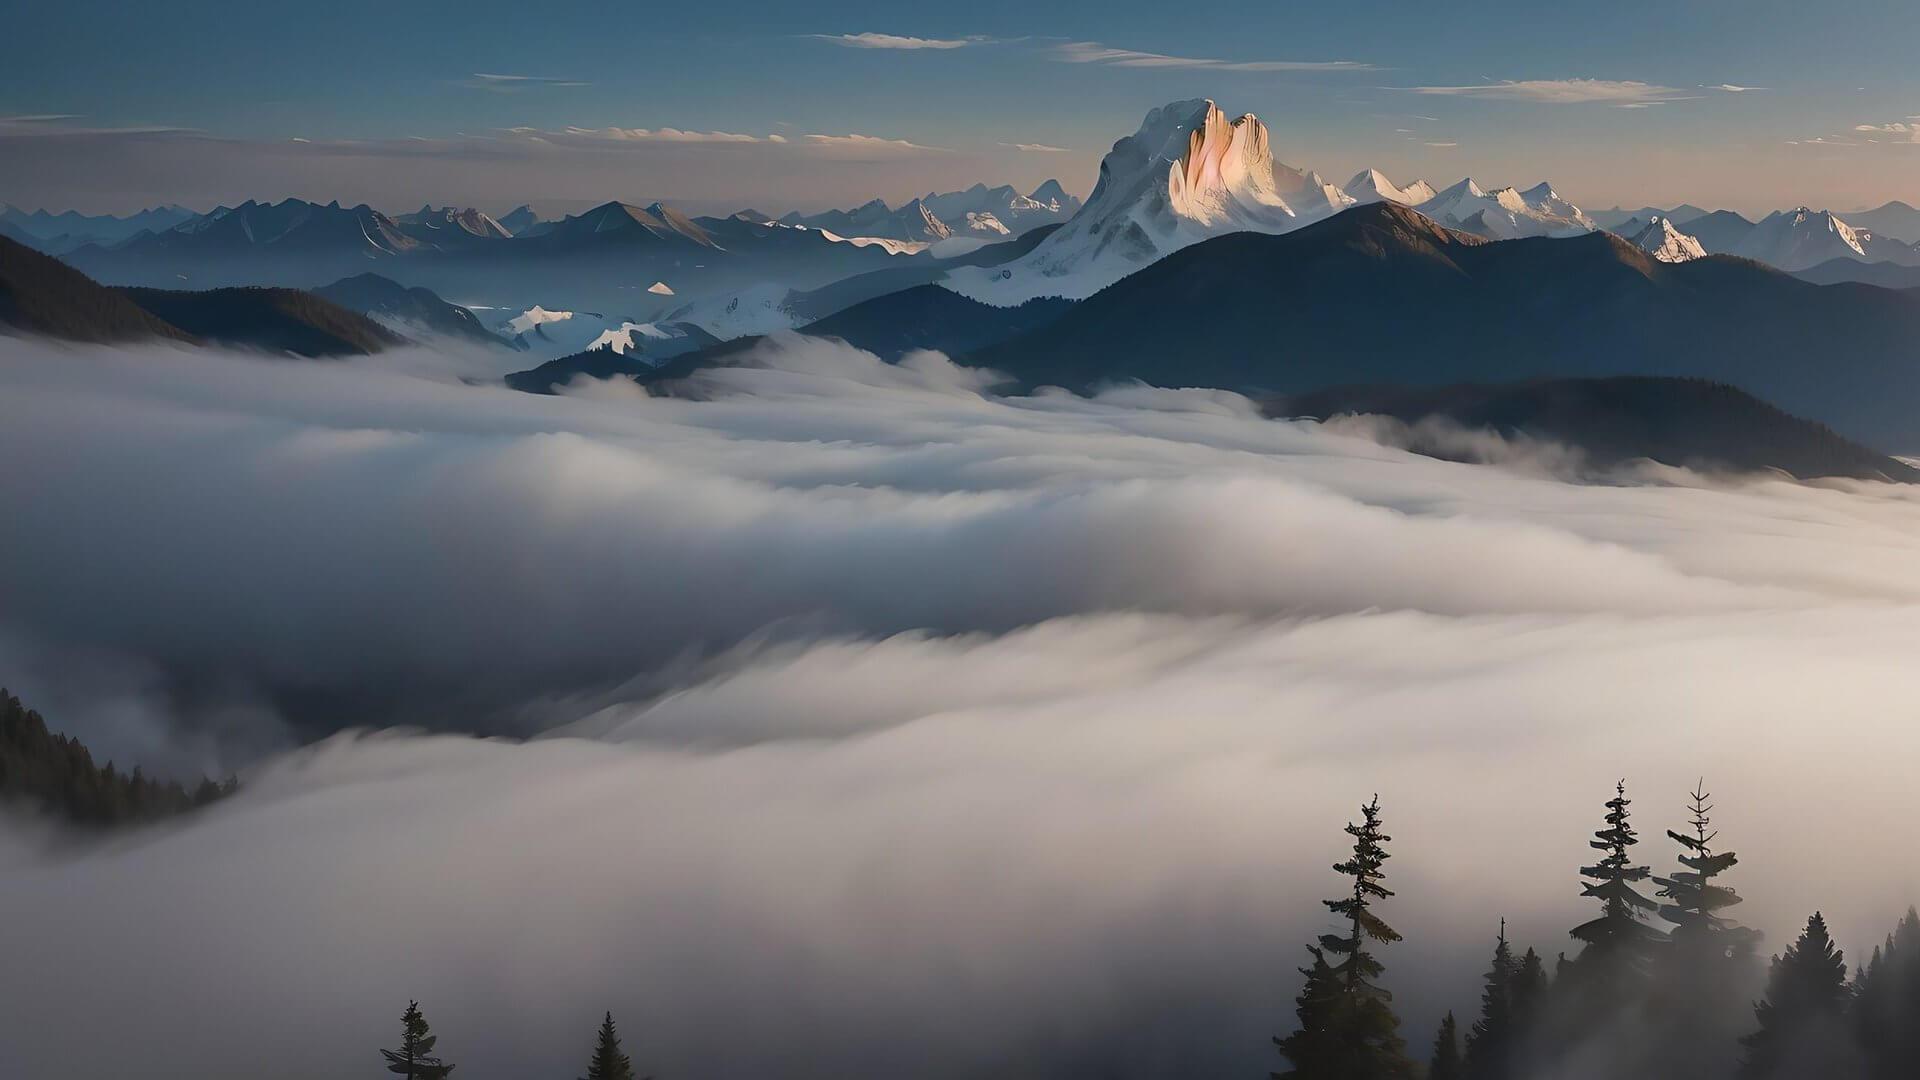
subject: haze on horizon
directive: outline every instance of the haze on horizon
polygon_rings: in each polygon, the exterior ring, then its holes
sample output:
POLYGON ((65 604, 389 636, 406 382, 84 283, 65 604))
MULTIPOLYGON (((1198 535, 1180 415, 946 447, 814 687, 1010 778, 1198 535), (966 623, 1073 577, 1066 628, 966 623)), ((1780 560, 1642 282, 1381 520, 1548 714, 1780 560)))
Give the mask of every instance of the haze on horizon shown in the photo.
POLYGON ((93 1, 21 10, 8 17, 24 49, 0 78, 0 201, 23 207, 121 213, 167 201, 195 207, 290 196, 408 209, 430 201, 501 211, 524 201, 566 210, 615 198, 670 201, 693 212, 810 209, 995 182, 1027 189, 1052 176, 1084 196, 1104 150, 1154 104, 1202 95, 1259 115, 1272 127, 1276 157, 1340 180, 1369 165, 1397 178, 1527 185, 1545 178, 1585 207, 1697 204, 1754 213, 1801 204, 1843 210, 1920 197, 1920 82, 1909 60, 1920 8, 1872 0, 1827 5, 1816 23, 1790 3, 1580 4, 1540 20, 1360 0, 1333 11, 1296 4, 1220 3, 1197 15, 1139 2, 1110 5, 1097 18, 998 2, 936 9, 843 1, 800 9, 725 0, 623 18, 581 5, 529 11, 490 0, 455 10, 346 2, 287 21, 236 3, 199 0, 170 7, 163 19, 125 3, 93 1))

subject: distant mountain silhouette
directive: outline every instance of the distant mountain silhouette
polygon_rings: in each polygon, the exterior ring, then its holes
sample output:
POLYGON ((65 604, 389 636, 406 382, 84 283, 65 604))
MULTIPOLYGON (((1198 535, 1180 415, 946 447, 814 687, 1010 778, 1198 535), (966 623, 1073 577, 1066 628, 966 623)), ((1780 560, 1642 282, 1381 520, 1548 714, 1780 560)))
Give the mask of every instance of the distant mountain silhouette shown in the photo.
POLYGON ((191 341, 193 336, 147 311, 119 292, 101 285, 57 259, 0 236, 0 325, 39 335, 84 342, 114 342, 156 339, 191 341))
POLYGON ((1834 259, 1794 273, 1796 278, 1817 284, 1835 284, 1845 282, 1853 282, 1893 289, 1905 289, 1920 288, 1920 266, 1903 265, 1891 262, 1868 262, 1845 257, 1834 259))
POLYGON ((929 283, 859 303, 807 325, 801 332, 811 336, 834 337, 893 362, 912 350, 931 349, 954 355, 968 353, 1051 324, 1073 306, 1073 302, 1056 298, 1034 300, 1013 308, 995 308, 929 283))
POLYGON ((1846 439, 1821 424, 1795 417, 1734 387, 1697 379, 1631 376, 1593 379, 1541 379, 1494 385, 1469 384, 1440 387, 1344 387, 1272 399, 1262 403, 1268 414, 1326 419, 1342 413, 1388 416, 1409 424, 1442 417, 1470 429, 1489 429, 1509 438, 1519 436, 1579 448, 1591 464, 1607 468, 1638 457, 1688 467, 1745 471, 1779 470, 1801 479, 1830 476, 1920 482, 1919 470, 1846 439))
POLYGON ((1859 285, 1815 286, 1750 261, 1711 256, 1678 264, 1660 264, 1612 234, 1492 243, 1444 229, 1410 208, 1372 203, 1285 235, 1236 234, 1212 239, 1177 252, 1083 301, 1044 328, 978 351, 966 360, 1007 372, 1028 386, 1056 384, 1080 389, 1119 379, 1287 394, 1352 383, 1439 385, 1553 376, 1684 375, 1728 382, 1866 441, 1898 450, 1920 446, 1920 296, 1859 285))
POLYGON ((303 290, 247 287, 217 289, 197 292, 131 288, 119 292, 157 317, 205 341, 310 357, 370 354, 404 343, 405 339, 365 317, 303 290))
POLYGON ((469 309, 449 303, 432 291, 422 287, 408 287, 383 276, 369 272, 342 279, 314 290, 315 295, 365 316, 394 320, 437 334, 478 343, 511 348, 512 343, 487 329, 469 309))
POLYGON ((1733 211, 1717 210, 1683 219, 1677 215, 1673 217, 1674 224, 1683 231, 1699 240, 1709 254, 1728 254, 1756 228, 1756 223, 1733 211))

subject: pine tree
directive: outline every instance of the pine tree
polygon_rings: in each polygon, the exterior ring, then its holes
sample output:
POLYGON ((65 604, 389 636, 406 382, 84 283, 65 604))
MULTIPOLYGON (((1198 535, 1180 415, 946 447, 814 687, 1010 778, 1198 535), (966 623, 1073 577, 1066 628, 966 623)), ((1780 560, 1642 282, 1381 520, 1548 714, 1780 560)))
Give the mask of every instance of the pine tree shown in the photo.
POLYGON ((1582 886, 1582 895, 1601 900, 1602 915, 1569 931, 1585 945, 1574 966, 1588 986, 1602 986, 1617 1005, 1624 996, 1622 982, 1642 975, 1653 944, 1664 936, 1644 922, 1642 912, 1657 907, 1656 903, 1637 892, 1633 884, 1650 877, 1649 867, 1633 865, 1629 849, 1640 841, 1629 822, 1630 813, 1622 779, 1616 786, 1616 796, 1606 802, 1605 828, 1596 832, 1589 846, 1606 854, 1596 864, 1580 868, 1581 875, 1590 880, 1582 886))
POLYGON ((1318 946, 1308 946, 1315 959, 1297 1003, 1300 1028, 1294 1035, 1274 1041, 1293 1066, 1289 1072, 1273 1075, 1300 1080, 1371 1080, 1412 1076, 1415 1070, 1398 1033, 1399 1021, 1390 1008, 1391 994, 1375 982, 1385 969, 1367 948, 1369 942, 1385 944, 1400 940, 1400 935, 1371 910, 1375 902, 1395 895, 1381 884, 1383 862, 1390 857, 1383 846, 1392 839, 1382 833, 1378 795, 1362 809, 1363 824, 1348 823, 1345 831, 1354 838, 1353 856, 1332 868, 1354 880, 1351 895, 1324 902, 1328 909, 1348 922, 1349 933, 1320 935, 1318 946), (1330 964, 1327 953, 1340 959, 1330 964))
POLYGON ((599 1031, 594 1052, 584 1080, 636 1080, 629 1057, 621 1052, 620 1043, 610 1011, 606 1015, 599 1031))
POLYGON ((403 1039, 399 1050, 380 1050, 387 1062, 388 1071, 412 1080, 444 1080, 456 1067, 431 1055, 437 1041, 420 1011, 417 1001, 411 1001, 403 1016, 403 1039))
POLYGON ((1481 1016, 1472 1026, 1466 1040, 1465 1066, 1467 1075, 1477 1080, 1503 1080, 1513 1074, 1513 985, 1518 974, 1518 968, 1505 934, 1505 922, 1502 918, 1491 965, 1485 976, 1481 1016))
POLYGON ((1872 1076, 1879 1078, 1910 1077, 1920 1071, 1920 915, 1912 907, 1855 980, 1854 1030, 1868 1060, 1872 1076))
POLYGON ((1740 1040, 1748 1051, 1741 1075, 1756 1078, 1854 1075, 1837 1060, 1846 1044, 1843 1019, 1850 997, 1843 953, 1833 944, 1822 914, 1814 912, 1800 938, 1772 961, 1764 999, 1753 1008, 1760 1029, 1740 1040))
POLYGON ((1718 833, 1712 829, 1703 779, 1690 795, 1691 835, 1669 830, 1667 835, 1686 850, 1677 859, 1685 869, 1670 876, 1652 879, 1661 886, 1656 895, 1669 898, 1672 902, 1659 908, 1662 918, 1677 925, 1671 936, 1674 944, 1684 949, 1730 956, 1737 946, 1749 944, 1756 935, 1720 916, 1719 911, 1742 902, 1733 889, 1714 884, 1713 880, 1737 864, 1737 855, 1731 851, 1715 852, 1711 846, 1718 833))
POLYGON ((1543 960, 1533 948, 1529 947, 1521 959, 1515 977, 1512 990, 1514 1023, 1517 1031, 1527 1032, 1544 1009, 1549 984, 1543 960))
POLYGON ((1723 1075, 1733 1064, 1735 1040, 1750 1022, 1748 1009, 1763 980, 1756 949, 1761 935, 1734 923, 1719 913, 1741 902, 1739 895, 1716 880, 1739 862, 1733 851, 1716 851, 1709 804, 1702 779, 1688 796, 1689 831, 1668 831, 1667 835, 1682 847, 1678 859, 1682 868, 1668 877, 1655 877, 1659 896, 1669 900, 1659 908, 1661 918, 1675 925, 1667 946, 1656 954, 1649 1021, 1662 1054, 1658 1066, 1672 1075, 1723 1075))
POLYGON ((1453 1014, 1450 1010, 1445 1016, 1438 1030, 1426 1080, 1462 1080, 1464 1074, 1456 1022, 1453 1014))

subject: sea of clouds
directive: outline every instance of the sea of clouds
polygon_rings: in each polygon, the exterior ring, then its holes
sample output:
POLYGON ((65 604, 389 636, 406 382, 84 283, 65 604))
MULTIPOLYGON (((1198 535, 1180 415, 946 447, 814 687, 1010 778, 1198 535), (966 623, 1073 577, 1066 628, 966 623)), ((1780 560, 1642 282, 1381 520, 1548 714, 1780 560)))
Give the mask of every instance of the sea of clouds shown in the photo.
POLYGON ((1302 943, 1324 928, 1346 821, 1377 791, 1394 841, 1385 917, 1408 937, 1384 953, 1410 1041, 1423 1050, 1441 1010, 1471 1011, 1497 919, 1551 958, 1586 913, 1575 876, 1614 780, 1627 777, 1650 863, 1667 870, 1686 792, 1705 773, 1751 923, 1777 948, 1816 906, 1857 951, 1920 895, 1919 847, 1920 492, 1896 485, 1717 478, 1650 468, 1637 484, 1568 484, 1548 460, 1467 466, 1420 457, 1345 429, 1267 420, 1236 394, 1123 387, 1095 396, 996 397, 990 377, 922 353, 895 367, 839 345, 791 339, 664 399, 592 382, 548 398, 490 386, 488 357, 419 350, 347 363, 300 363, 190 350, 71 348, 0 341, 0 683, 107 755, 175 773, 242 771, 238 796, 183 824, 84 844, 16 825, 0 836, 0 911, 8 928, 0 993, 0 1076, 347 1075, 375 1070, 408 998, 418 998, 466 1078, 578 1074, 601 1011, 613 1009, 639 1066, 661 1077, 1257 1074, 1277 1063, 1267 1037, 1289 1030, 1302 943))

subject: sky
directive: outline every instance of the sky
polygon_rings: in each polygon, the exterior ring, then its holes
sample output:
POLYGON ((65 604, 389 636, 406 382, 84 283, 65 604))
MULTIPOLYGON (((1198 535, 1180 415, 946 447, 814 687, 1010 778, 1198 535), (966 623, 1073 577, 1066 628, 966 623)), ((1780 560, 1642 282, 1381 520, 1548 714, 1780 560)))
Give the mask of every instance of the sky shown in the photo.
POLYGON ((525 200, 559 206, 660 198, 696 210, 821 208, 991 181, 1027 187, 1054 176, 1082 195, 1092 187, 1101 153, 1158 103, 1201 96, 1267 120, 1279 159, 1342 180, 1364 166, 1444 184, 1467 174, 1492 185, 1549 179, 1585 207, 1691 202, 1754 211, 1804 203, 1842 210, 1920 195, 1920 75, 1910 61, 1920 9, 1897 0, 1839 0, 1814 12, 1785 0, 1577 3, 1527 15, 1362 0, 1336 5, 1259 1, 1197 6, 1118 2, 1092 9, 991 0, 939 6, 845 0, 802 5, 717 0, 685 5, 338 3, 288 14, 228 0, 188 0, 161 8, 112 0, 22 6, 8 15, 12 49, 0 81, 0 201, 31 207, 125 210, 167 199, 195 206, 292 194, 409 209, 424 201, 470 203, 498 212, 525 200))

